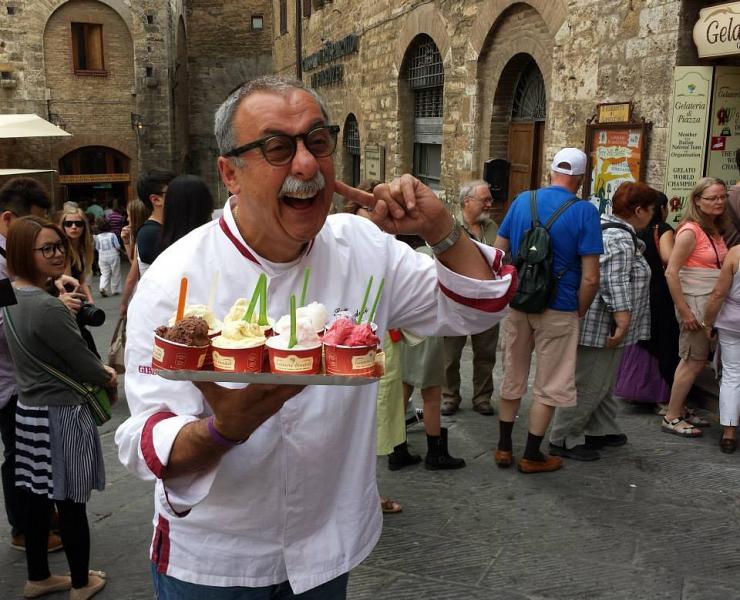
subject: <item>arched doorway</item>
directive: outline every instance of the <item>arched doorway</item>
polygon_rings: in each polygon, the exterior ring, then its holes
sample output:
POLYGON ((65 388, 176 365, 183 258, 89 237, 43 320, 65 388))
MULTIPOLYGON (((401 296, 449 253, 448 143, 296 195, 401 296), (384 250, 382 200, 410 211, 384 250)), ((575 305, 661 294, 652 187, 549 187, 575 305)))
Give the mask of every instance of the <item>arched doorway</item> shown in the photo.
POLYGON ((124 208, 130 197, 130 158, 117 150, 102 146, 86 146, 70 152, 62 157, 59 161, 60 184, 62 185, 64 201, 87 202, 95 198, 100 202, 105 202, 107 206, 124 208))
POLYGON ((343 180, 350 185, 355 186, 361 181, 360 163, 360 139, 357 118, 351 113, 346 117, 343 129, 343 180))
MULTIPOLYGON (((419 34, 411 43, 403 61, 399 91, 399 111, 403 122, 403 114, 413 114, 413 124, 409 123, 402 124, 402 129, 410 139, 412 151, 411 173, 435 190, 439 190, 441 177, 444 68, 440 52, 432 38, 424 34, 419 34)), ((408 148, 408 144, 403 144, 404 149, 408 148)))
POLYGON ((513 198, 522 191, 539 187, 542 175, 543 142, 547 100, 545 83, 541 71, 532 56, 522 53, 516 55, 508 62, 501 75, 494 99, 494 105, 491 122, 491 145, 498 155, 505 155, 510 164, 506 209, 513 198), (508 129, 506 136, 501 134, 508 129))

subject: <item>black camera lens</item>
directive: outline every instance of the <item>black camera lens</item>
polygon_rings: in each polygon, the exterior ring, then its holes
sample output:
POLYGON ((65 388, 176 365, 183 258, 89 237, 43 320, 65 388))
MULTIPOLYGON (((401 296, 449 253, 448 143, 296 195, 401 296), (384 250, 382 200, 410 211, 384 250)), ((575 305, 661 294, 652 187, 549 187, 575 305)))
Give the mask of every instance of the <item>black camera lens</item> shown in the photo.
POLYGON ((106 315, 104 311, 90 303, 83 303, 77 314, 77 320, 80 325, 97 327, 102 325, 105 321, 106 315))

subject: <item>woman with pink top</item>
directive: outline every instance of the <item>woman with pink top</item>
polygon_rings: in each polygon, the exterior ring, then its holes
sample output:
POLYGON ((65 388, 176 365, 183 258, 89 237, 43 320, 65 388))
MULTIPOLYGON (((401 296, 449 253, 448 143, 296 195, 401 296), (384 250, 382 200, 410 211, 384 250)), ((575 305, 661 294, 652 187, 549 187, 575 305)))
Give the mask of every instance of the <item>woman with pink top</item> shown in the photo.
POLYGON ((740 245, 736 245, 729 251, 705 311, 704 320, 704 327, 708 337, 713 337, 713 328, 718 332, 722 363, 722 375, 719 401, 720 421, 724 428, 720 443, 720 449, 725 453, 733 453, 736 449, 736 430, 740 417, 740 245))
POLYGON ((726 207, 727 187, 721 179, 706 177, 699 180, 692 191, 682 219, 677 230, 674 248, 665 273, 669 289, 675 305, 680 328, 679 351, 680 362, 676 370, 667 412, 661 424, 664 432, 686 437, 699 437, 703 432, 697 427, 709 425, 706 421, 695 419, 690 423, 686 421, 685 404, 686 398, 696 378, 705 366, 710 354, 710 342, 704 331, 705 308, 719 276, 721 267, 727 253, 727 248, 722 237, 727 225, 726 207))

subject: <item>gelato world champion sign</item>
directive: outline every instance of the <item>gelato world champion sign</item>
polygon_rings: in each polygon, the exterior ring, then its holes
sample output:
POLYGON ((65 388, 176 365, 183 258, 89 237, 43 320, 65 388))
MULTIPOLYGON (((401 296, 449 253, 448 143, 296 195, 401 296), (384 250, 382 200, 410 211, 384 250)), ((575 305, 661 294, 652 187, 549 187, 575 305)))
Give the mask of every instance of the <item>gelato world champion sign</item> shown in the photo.
POLYGON ((697 48, 699 57, 704 58, 740 54, 740 1, 708 7, 701 10, 699 19, 693 28, 693 38, 697 48))

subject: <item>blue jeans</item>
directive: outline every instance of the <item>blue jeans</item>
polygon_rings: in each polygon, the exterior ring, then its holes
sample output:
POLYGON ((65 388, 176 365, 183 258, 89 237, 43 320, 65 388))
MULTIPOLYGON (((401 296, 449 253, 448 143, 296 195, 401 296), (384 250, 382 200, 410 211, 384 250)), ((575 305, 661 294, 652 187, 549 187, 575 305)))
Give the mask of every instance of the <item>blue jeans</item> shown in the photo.
POLYGON ((290 600, 294 599, 303 600, 345 600, 349 574, 348 572, 324 584, 298 595, 294 594, 288 581, 278 584, 262 587, 253 588, 241 587, 219 587, 189 583, 156 572, 156 566, 152 563, 152 572, 155 597, 159 600, 290 600))

